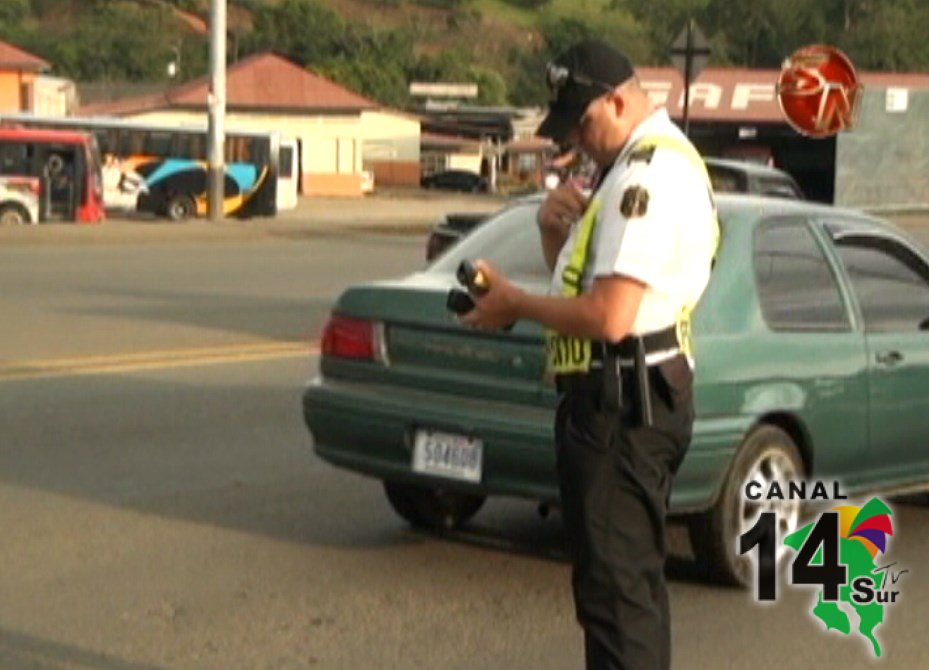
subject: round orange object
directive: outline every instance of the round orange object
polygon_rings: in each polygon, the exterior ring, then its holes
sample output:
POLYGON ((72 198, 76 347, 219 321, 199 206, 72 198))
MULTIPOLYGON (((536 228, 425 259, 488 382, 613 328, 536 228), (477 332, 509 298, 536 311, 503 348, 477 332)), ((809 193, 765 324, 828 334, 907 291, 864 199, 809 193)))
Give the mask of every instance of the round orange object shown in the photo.
POLYGON ((825 45, 812 45, 800 49, 784 62, 777 85, 778 100, 783 114, 792 127, 802 134, 816 138, 823 138, 851 128, 855 124, 862 88, 852 62, 838 49, 825 45))

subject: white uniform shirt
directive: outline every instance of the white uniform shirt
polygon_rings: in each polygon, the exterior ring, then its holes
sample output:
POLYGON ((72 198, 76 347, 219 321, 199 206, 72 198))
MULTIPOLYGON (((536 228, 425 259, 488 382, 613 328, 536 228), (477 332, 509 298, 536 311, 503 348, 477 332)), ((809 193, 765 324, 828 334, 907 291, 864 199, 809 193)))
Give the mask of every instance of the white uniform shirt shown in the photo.
MULTIPOLYGON (((589 292, 596 277, 627 276, 647 285, 632 328, 632 334, 641 335, 661 330, 675 324, 682 306, 696 302, 707 285, 715 243, 714 207, 705 178, 685 156, 669 148, 657 147, 650 161, 640 160, 629 161, 629 155, 640 137, 659 135, 687 139, 662 108, 654 112, 636 128, 594 196, 602 200, 592 237, 582 282, 583 292, 589 292), (644 188, 648 193, 647 211, 641 216, 626 218, 620 211, 623 195, 631 187, 644 188)), ((551 295, 562 295, 562 273, 567 264, 580 226, 576 222, 559 254, 551 286, 551 295)))

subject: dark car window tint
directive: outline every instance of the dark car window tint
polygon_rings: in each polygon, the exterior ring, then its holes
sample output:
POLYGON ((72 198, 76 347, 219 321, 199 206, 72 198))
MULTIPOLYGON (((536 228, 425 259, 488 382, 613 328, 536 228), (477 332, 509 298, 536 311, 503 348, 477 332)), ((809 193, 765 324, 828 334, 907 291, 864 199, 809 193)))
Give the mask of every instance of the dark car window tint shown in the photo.
POLYGON ((288 146, 281 146, 279 152, 279 177, 288 179, 293 177, 292 171, 294 154, 293 148, 288 146))
POLYGON ((862 236, 838 240, 837 247, 843 263, 849 275, 863 314, 866 330, 873 332, 895 332, 916 331, 929 317, 929 269, 915 253, 897 242, 882 238, 862 236))
POLYGON ((551 274, 544 261, 536 218, 537 204, 516 205, 504 211, 483 224, 437 261, 431 268, 436 271, 454 273, 461 260, 480 258, 486 260, 512 278, 549 281, 551 274))
POLYGON ((748 190, 745 175, 737 171, 714 165, 707 165, 709 175, 714 192, 745 192, 748 190))
POLYGON ((760 301, 764 317, 770 328, 774 330, 802 331, 819 330, 829 331, 848 330, 850 326, 843 300, 834 275, 823 253, 806 224, 802 220, 781 219, 765 222, 757 229, 754 240, 754 262, 760 301))
POLYGON ((0 144, 0 174, 5 175, 19 175, 32 173, 31 167, 33 150, 31 146, 24 142, 4 142, 0 144))
POLYGON ((160 157, 168 157, 172 155, 172 142, 173 136, 171 132, 151 131, 145 135, 143 148, 143 152, 148 155, 160 157))

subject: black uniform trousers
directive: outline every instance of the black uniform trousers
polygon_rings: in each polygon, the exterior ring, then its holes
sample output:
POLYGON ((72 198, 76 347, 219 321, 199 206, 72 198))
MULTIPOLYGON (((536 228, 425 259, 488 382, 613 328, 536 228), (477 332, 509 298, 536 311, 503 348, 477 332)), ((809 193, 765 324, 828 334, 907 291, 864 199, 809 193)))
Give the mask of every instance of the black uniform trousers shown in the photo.
POLYGON ((572 582, 578 620, 584 630, 587 670, 668 670, 671 653, 669 604, 664 572, 666 555, 665 522, 672 479, 684 456, 691 437, 694 415, 692 389, 693 376, 685 357, 681 354, 648 369, 653 420, 651 427, 641 426, 637 412, 635 378, 632 368, 623 368, 621 403, 614 392, 605 391, 605 372, 599 370, 558 380, 562 394, 556 416, 557 465, 563 513, 573 565, 572 582))

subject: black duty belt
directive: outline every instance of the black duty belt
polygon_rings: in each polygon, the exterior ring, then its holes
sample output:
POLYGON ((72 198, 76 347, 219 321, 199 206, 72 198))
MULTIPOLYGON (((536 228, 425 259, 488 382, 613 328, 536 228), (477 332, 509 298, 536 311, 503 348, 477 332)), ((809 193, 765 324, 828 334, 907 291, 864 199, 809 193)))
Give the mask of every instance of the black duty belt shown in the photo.
POLYGON ((616 343, 595 342, 593 347, 592 356, 593 360, 602 362, 605 358, 618 358, 625 359, 631 362, 640 354, 646 356, 653 353, 676 350, 680 348, 677 338, 676 326, 668 326, 670 327, 641 336, 631 335, 616 343))
POLYGON ((605 343, 605 349, 609 353, 625 357, 634 357, 638 351, 637 340, 642 340, 645 355, 657 352, 675 349, 679 348, 676 325, 672 325, 667 328, 640 336, 629 336, 617 343, 605 343))
POLYGON ((639 425, 648 426, 653 425, 650 391, 649 367, 646 363, 646 357, 653 353, 680 350, 675 325, 668 328, 641 336, 629 336, 616 343, 603 343, 598 347, 595 342, 592 353, 593 368, 587 373, 557 375, 557 387, 560 392, 586 392, 602 387, 605 380, 613 380, 616 386, 615 392, 609 395, 616 395, 616 402, 621 403, 623 392, 623 376, 631 377, 625 381, 633 386, 639 425), (621 363, 631 364, 632 368, 625 376, 620 368, 621 363))

